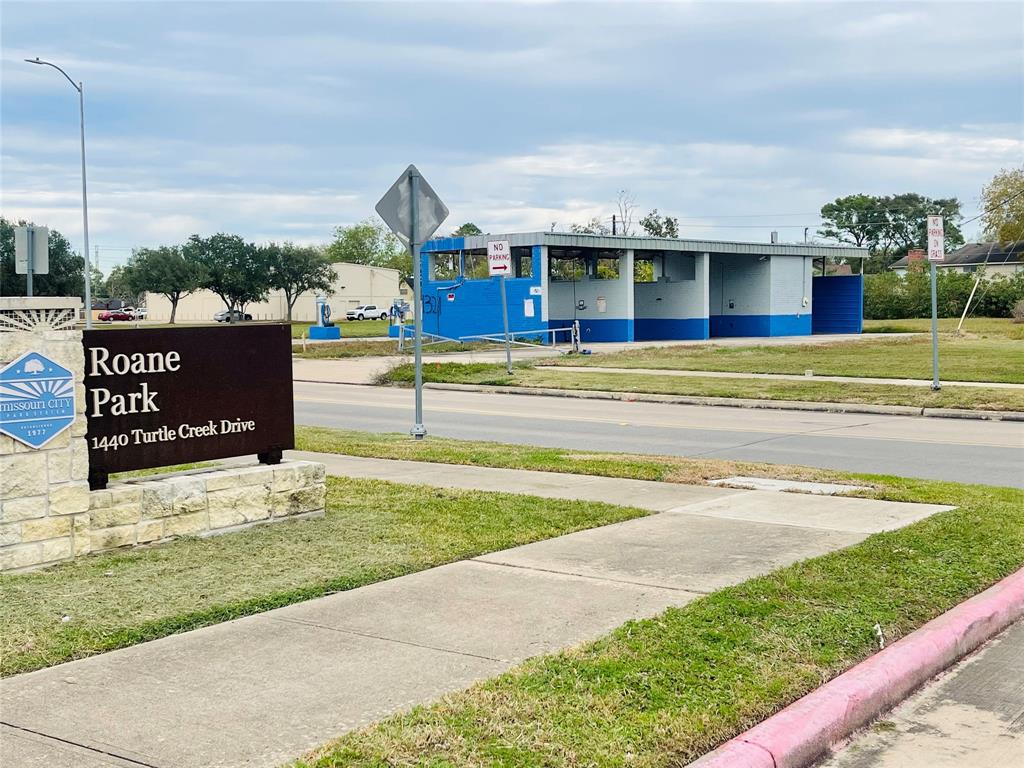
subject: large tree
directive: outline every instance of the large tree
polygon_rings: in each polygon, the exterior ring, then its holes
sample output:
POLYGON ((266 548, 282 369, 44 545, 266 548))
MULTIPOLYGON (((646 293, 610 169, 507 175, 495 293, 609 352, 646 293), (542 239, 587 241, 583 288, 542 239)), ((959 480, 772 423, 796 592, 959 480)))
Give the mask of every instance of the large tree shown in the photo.
MULTIPOLYGON (((81 296, 84 292, 84 258, 71 250, 70 242, 58 231, 50 228, 48 241, 49 255, 49 273, 35 275, 33 281, 33 294, 45 296, 81 296)), ((0 216, 0 296, 26 295, 26 275, 15 273, 15 226, 24 226, 27 222, 19 221, 15 224, 0 216)))
POLYGON ((466 222, 452 232, 452 237, 459 237, 474 236, 484 234, 478 226, 471 222, 466 222))
POLYGON ((348 226, 340 226, 335 229, 335 240, 326 248, 326 257, 331 262, 346 262, 386 268, 397 269, 404 280, 412 275, 412 261, 408 249, 404 247, 395 235, 380 220, 369 218, 356 224, 348 226))
POLYGON ((965 242, 958 226, 961 219, 959 199, 953 198, 931 198, 915 193, 905 193, 891 196, 849 195, 822 206, 821 213, 824 224, 819 233, 822 237, 870 249, 870 256, 864 264, 864 272, 880 272, 913 248, 925 248, 927 243, 926 221, 928 215, 937 214, 944 217, 946 250, 951 252, 965 242))
POLYGON ((1024 240, 1024 168, 1001 169, 983 189, 981 200, 981 208, 983 212, 984 236, 987 241, 995 241, 1004 246, 1024 240))
MULTIPOLYGON (((123 278, 126 289, 136 295, 151 292, 163 295, 171 303, 170 324, 174 323, 178 304, 181 298, 204 286, 207 276, 206 269, 195 256, 194 252, 186 255, 185 248, 178 246, 163 246, 158 248, 136 250, 119 278, 123 278)), ((116 277, 112 271, 111 281, 116 277)))
POLYGON ((658 210, 655 208, 639 221, 640 225, 651 237, 668 238, 679 238, 679 227, 677 218, 666 215, 659 215, 658 210))
POLYGON ((608 235, 610 232, 609 228, 597 217, 593 217, 591 220, 583 224, 574 224, 570 225, 570 230, 572 233, 585 234, 608 235))
POLYGON ((269 265, 271 287, 282 290, 287 301, 287 320, 291 323, 293 307, 300 294, 309 291, 315 291, 320 294, 329 295, 334 293, 333 285, 335 274, 330 262, 315 246, 299 246, 286 241, 282 246, 272 242, 261 247, 263 261, 269 265))
POLYGON ((245 307, 250 303, 264 300, 270 289, 269 265, 263 262, 263 254, 255 244, 244 241, 240 236, 219 233, 209 237, 191 236, 182 249, 183 259, 199 263, 205 271, 202 286, 210 290, 220 297, 228 309, 244 313, 245 307))

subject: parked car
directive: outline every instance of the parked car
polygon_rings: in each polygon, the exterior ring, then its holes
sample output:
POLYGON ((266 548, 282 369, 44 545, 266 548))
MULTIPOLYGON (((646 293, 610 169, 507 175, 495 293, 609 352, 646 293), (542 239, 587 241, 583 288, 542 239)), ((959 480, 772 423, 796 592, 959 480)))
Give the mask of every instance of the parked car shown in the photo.
POLYGON ((144 307, 140 307, 133 310, 132 314, 134 319, 138 320, 142 320, 148 317, 148 309, 144 307))
POLYGON ((346 312, 346 320, 383 319, 388 319, 388 309, 371 304, 369 305, 360 305, 346 312))
POLYGON ((101 321, 129 321, 135 318, 132 313, 123 309, 117 309, 115 310, 105 310, 100 312, 97 317, 101 321))
POLYGON ((252 315, 247 313, 243 314, 238 310, 223 310, 223 311, 216 313, 213 318, 217 322, 227 322, 250 321, 252 320, 252 315))

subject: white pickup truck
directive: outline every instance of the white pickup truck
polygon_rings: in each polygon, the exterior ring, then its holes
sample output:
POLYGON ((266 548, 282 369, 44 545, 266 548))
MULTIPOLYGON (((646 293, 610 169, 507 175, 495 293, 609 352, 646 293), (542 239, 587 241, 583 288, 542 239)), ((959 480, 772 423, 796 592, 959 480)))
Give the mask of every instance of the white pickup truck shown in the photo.
POLYGON ((387 308, 371 305, 361 305, 347 311, 346 316, 346 320, 383 319, 387 319, 389 315, 387 308))

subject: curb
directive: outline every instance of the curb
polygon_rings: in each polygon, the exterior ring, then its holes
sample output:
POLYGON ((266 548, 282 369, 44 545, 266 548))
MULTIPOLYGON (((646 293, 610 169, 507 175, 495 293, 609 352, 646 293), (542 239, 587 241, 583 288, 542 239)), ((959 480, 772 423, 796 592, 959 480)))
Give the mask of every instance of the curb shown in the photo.
POLYGON ((832 746, 893 707, 930 679, 1024 616, 1024 568, 969 599, 834 679, 710 753, 689 764, 689 768, 805 768, 828 754, 832 746))
POLYGON ((929 408, 893 405, 850 404, 844 403, 712 397, 668 395, 594 390, 573 390, 545 388, 444 383, 425 383, 423 388, 446 390, 488 392, 494 393, 583 399, 614 400, 629 402, 644 402, 757 409, 840 413, 897 415, 921 417, 967 419, 986 421, 1024 421, 1024 412, 929 408))

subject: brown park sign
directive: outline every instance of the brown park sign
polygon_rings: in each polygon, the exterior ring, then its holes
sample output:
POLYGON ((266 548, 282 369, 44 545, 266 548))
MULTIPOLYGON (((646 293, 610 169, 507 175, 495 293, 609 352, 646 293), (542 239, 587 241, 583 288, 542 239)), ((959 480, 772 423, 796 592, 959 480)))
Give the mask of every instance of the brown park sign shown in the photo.
POLYGON ((110 473, 254 454, 264 463, 279 463, 282 451, 294 448, 294 425, 290 326, 281 324, 245 325, 222 327, 96 330, 84 331, 86 406, 91 488, 103 488, 110 473))

